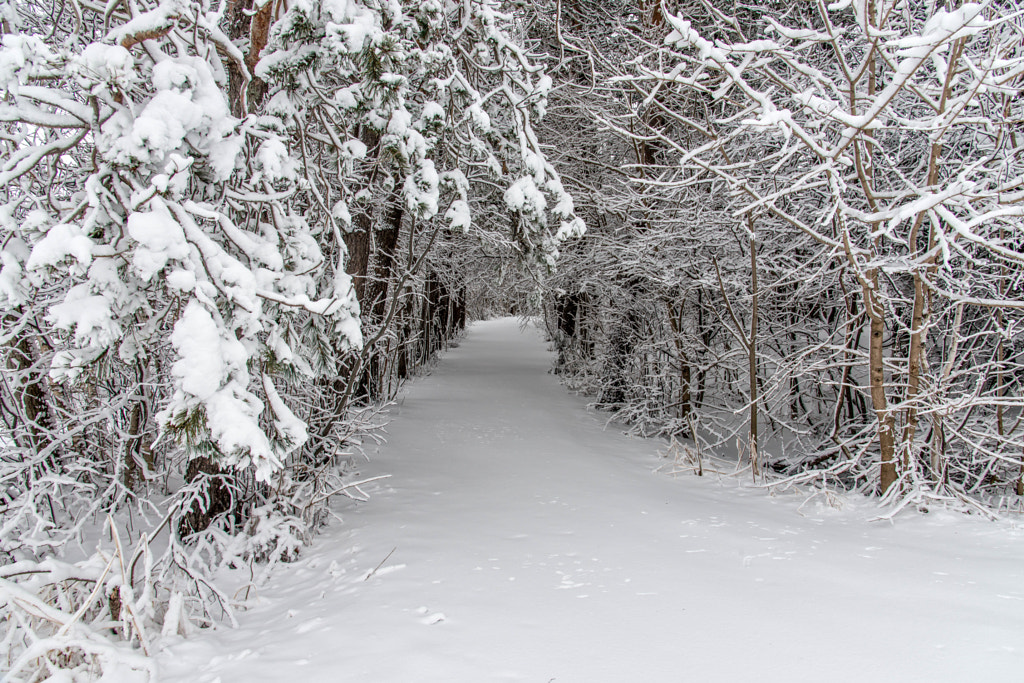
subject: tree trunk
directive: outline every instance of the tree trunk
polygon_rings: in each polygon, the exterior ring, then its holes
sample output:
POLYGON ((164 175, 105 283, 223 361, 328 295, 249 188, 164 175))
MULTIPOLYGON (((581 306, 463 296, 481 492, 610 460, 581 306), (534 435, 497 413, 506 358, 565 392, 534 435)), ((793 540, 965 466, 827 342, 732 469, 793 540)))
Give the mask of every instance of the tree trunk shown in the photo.
POLYGON ((752 295, 750 332, 748 345, 750 408, 750 454, 753 473, 755 477, 759 474, 758 425, 758 395, 757 372, 757 341, 759 312, 758 307, 757 248, 752 221, 748 216, 748 222, 751 232, 750 240, 751 282, 752 295))
MULTIPOLYGON (((368 305, 366 310, 371 319, 376 322, 382 321, 387 310, 389 284, 394 273, 395 257, 404 212, 400 204, 395 204, 388 209, 384 227, 375 231, 373 237, 374 280, 367 289, 366 295, 368 305)), ((395 197, 396 202, 401 198, 395 197)))
MULTIPOLYGON (((37 453, 53 446, 54 424, 44 388, 45 374, 39 370, 39 352, 29 335, 23 329, 8 342, 10 350, 7 362, 8 370, 12 371, 9 382, 13 385, 14 403, 17 408, 15 419, 23 423, 24 428, 12 430, 16 443, 21 447, 37 453)), ((50 464, 56 466, 58 453, 51 452, 48 458, 50 464)), ((8 323, 12 326, 18 325, 18 320, 13 316, 7 316, 8 323)))
POLYGON ((667 302, 670 325, 673 335, 674 344, 676 348, 678 361, 680 365, 680 395, 678 417, 687 421, 692 408, 691 386, 692 376, 691 366, 687 357, 685 346, 683 342, 682 321, 685 306, 681 302, 677 313, 672 303, 667 302))
POLYGON ((144 443, 143 436, 145 425, 145 397, 138 396, 133 402, 129 420, 129 436, 125 443, 123 483, 128 490, 135 490, 135 486, 145 480, 145 476, 143 472, 143 462, 146 466, 146 469, 153 470, 152 452, 149 444, 144 443))
POLYGON ((352 279, 353 289, 362 311, 366 303, 367 278, 369 265, 370 255, 372 222, 370 217, 364 214, 359 214, 354 218, 355 228, 344 235, 344 240, 348 254, 345 266, 346 272, 352 279))
POLYGON ((184 538, 207 529, 214 519, 220 515, 232 511, 235 505, 234 495, 226 480, 235 476, 231 473, 224 473, 212 459, 207 457, 198 457, 189 461, 186 469, 185 480, 190 483, 203 479, 199 484, 203 489, 202 493, 185 512, 179 524, 179 533, 184 538))
POLYGON ((454 330, 459 331, 465 331, 467 319, 467 288, 463 284, 456 293, 454 300, 454 309, 453 314, 454 318, 454 330))
POLYGON ((274 2, 267 2, 255 12, 252 11, 253 0, 231 0, 227 13, 226 32, 231 39, 238 40, 248 35, 248 51, 244 59, 244 68, 233 59, 224 59, 229 78, 228 89, 228 97, 232 113, 236 117, 243 118, 259 104, 267 94, 267 85, 263 80, 255 77, 254 72, 262 51, 268 42, 270 29, 273 22, 273 12, 274 2))
MULTIPOLYGON (((864 296, 870 327, 869 352, 869 369, 870 391, 873 406, 878 422, 878 436, 881 456, 880 477, 881 492, 883 496, 897 480, 897 471, 895 459, 895 421, 887 403, 885 384, 884 359, 884 340, 885 322, 884 313, 877 301, 875 293, 871 289, 864 287, 864 296)), ((875 269, 866 272, 866 276, 876 292, 879 285, 878 273, 875 269)))
MULTIPOLYGON (((370 310, 367 301, 367 280, 370 264, 372 243, 373 219, 371 214, 364 210, 358 212, 353 218, 354 225, 343 237, 347 251, 346 272, 352 279, 353 288, 362 313, 370 310)), ((367 127, 359 135, 360 141, 375 154, 378 146, 380 137, 378 133, 367 127)))

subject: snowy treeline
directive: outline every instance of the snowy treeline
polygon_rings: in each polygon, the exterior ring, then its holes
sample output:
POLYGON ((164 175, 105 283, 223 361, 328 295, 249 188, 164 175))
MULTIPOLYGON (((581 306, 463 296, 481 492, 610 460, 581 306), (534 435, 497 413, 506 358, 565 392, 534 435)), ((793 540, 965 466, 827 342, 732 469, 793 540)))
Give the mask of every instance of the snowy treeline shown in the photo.
POLYGON ((564 1, 552 4, 551 19, 538 29, 563 60, 554 75, 567 77, 547 123, 588 129, 561 158, 591 234, 565 253, 547 309, 549 326, 559 339, 561 372, 647 433, 697 437, 704 447, 738 450, 755 472, 769 468, 790 477, 883 494, 897 504, 949 501, 962 507, 1019 505, 1024 437, 1021 408, 1022 208, 1022 20, 1019 2, 962 3, 842 0, 832 3, 601 3, 564 1))
POLYGON ((154 639, 229 618, 236 598, 214 574, 244 567, 257 575, 296 555, 336 495, 363 496, 354 467, 383 403, 474 315, 544 311, 566 381, 641 430, 740 454, 754 472, 883 494, 896 506, 944 501, 979 511, 1019 506, 1024 465, 1021 127, 1024 23, 1017 4, 879 0, 738 3, 713 0, 112 0, 0 0, 0 221, 3 382, 0 386, 0 609, 8 680, 85 680, 104 674, 151 679, 154 639))
POLYGON ((229 618, 233 601, 213 577, 219 568, 268 567, 291 558, 325 517, 331 496, 362 494, 350 470, 382 400, 465 324, 467 289, 457 259, 443 257, 460 243, 516 250, 536 269, 550 268, 561 242, 584 232, 556 170, 546 159, 532 124, 543 114, 552 81, 517 38, 514 17, 493 2, 375 1, 16 0, 1 3, 0 90, 3 344, 0 578, 6 680, 85 680, 100 675, 147 681, 154 638, 229 618), (503 218, 481 223, 499 205, 503 218))

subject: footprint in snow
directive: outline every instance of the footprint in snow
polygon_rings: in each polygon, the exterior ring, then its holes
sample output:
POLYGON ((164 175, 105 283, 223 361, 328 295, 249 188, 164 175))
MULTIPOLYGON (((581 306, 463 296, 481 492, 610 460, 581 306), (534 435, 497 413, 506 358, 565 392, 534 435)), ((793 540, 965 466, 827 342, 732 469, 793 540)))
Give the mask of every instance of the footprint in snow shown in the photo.
POLYGON ((308 632, 312 630, 318 626, 323 622, 323 618, 317 617, 304 623, 295 628, 295 632, 299 634, 303 634, 308 632))
POLYGON ((416 610, 418 614, 425 615, 419 620, 421 624, 428 625, 434 625, 442 622, 446 620, 445 614, 440 612, 430 613, 430 610, 426 607, 421 607, 416 610))

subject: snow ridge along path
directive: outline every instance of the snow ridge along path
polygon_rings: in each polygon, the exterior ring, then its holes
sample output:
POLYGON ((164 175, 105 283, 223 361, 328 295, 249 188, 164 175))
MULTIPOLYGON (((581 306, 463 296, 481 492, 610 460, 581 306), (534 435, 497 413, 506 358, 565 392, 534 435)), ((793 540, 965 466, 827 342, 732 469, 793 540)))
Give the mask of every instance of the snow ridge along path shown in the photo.
POLYGON ((1018 680, 1024 663, 1024 536, 1011 526, 942 513, 901 516, 895 525, 867 521, 880 512, 871 501, 848 497, 839 511, 803 494, 773 495, 712 477, 669 477, 655 473, 661 441, 626 438, 613 428, 602 430, 604 415, 590 413, 547 372, 552 360, 537 332, 507 319, 474 324, 460 347, 449 352, 429 377, 416 381, 392 416, 387 442, 362 469, 363 476, 389 473, 368 504, 340 507, 346 523, 331 526, 296 563, 280 569, 239 617, 240 628, 217 630, 170 643, 160 657, 165 681, 249 683, 268 681, 401 683, 518 681, 568 683, 703 681, 927 681, 1018 680))

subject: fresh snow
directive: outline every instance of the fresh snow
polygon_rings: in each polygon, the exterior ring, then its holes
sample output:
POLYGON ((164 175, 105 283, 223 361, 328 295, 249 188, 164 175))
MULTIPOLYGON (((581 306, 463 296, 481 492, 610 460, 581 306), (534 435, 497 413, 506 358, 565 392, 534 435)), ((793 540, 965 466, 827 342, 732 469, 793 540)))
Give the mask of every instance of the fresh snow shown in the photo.
POLYGON ((295 563, 280 568, 265 585, 249 591, 248 609, 237 616, 240 624, 169 641, 160 658, 164 682, 464 682, 510 681, 595 683, 633 681, 925 681, 1014 680, 1024 664, 1024 537, 1015 527, 946 512, 904 513, 892 522, 870 520, 885 512, 870 500, 802 491, 774 494, 734 477, 665 476, 660 441, 628 438, 560 386, 538 333, 507 319, 474 324, 463 342, 397 403, 385 443, 362 468, 362 478, 388 474, 368 503, 338 505, 345 522, 333 524, 295 563))

